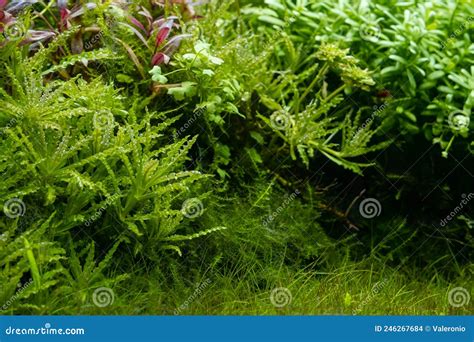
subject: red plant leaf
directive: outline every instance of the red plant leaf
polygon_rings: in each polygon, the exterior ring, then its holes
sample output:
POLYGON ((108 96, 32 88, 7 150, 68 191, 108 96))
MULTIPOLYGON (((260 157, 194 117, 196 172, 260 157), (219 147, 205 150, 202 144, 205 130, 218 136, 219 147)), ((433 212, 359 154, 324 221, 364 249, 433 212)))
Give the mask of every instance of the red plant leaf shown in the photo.
POLYGON ((60 10, 60 20, 59 27, 61 30, 66 29, 68 29, 70 25, 69 26, 68 17, 69 19, 70 12, 67 8, 63 8, 61 9, 60 10))
POLYGON ((154 21, 153 21, 152 25, 152 29, 154 30, 158 30, 165 24, 167 20, 176 20, 179 18, 176 16, 170 16, 166 18, 162 17, 159 18, 154 21))
POLYGON ((159 65, 163 63, 168 64, 170 60, 170 57, 167 55, 161 52, 159 52, 154 55, 151 62, 152 65, 159 65))
POLYGON ((129 16, 129 19, 132 23, 133 24, 139 28, 145 33, 148 35, 148 33, 146 29, 142 23, 138 20, 132 16, 129 16))
POLYGON ((145 17, 147 21, 148 27, 148 31, 151 31, 151 24, 153 20, 153 16, 151 14, 146 8, 142 7, 141 6, 142 10, 137 13, 145 17))
POLYGON ((168 37, 169 35, 174 22, 174 19, 170 19, 172 20, 167 20, 159 29, 156 39, 155 44, 156 47, 160 46, 168 37))
POLYGON ((5 11, 1 11, 0 9, 0 33, 3 33, 4 31, 5 26, 14 20, 12 15, 5 11))

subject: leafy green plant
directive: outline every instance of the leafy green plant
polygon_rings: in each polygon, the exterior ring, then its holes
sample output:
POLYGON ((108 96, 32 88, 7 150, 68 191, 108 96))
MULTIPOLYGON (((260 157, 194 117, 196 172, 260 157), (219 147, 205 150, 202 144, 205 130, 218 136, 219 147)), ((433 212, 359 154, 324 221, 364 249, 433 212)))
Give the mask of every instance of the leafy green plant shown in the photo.
POLYGON ((1 286, 0 297, 0 311, 5 312, 17 312, 17 310, 24 310, 37 309, 45 303, 45 295, 61 282, 61 274, 63 270, 59 261, 65 258, 65 251, 58 243, 48 239, 47 229, 54 216, 53 214, 49 219, 37 222, 28 227, 27 231, 22 232, 18 224, 18 220, 10 219, 11 224, 7 225, 3 220, 1 224, 0 253, 1 258, 0 267, 0 282, 1 286))
MULTIPOLYGON (((199 189, 196 185, 207 177, 198 171, 187 170, 184 165, 188 158, 187 154, 195 139, 184 137, 172 144, 162 133, 178 118, 165 118, 165 113, 142 112, 139 104, 126 111, 116 90, 99 79, 87 82, 78 76, 67 81, 45 81, 43 60, 54 51, 54 44, 30 58, 13 56, 15 62, 5 66, 10 86, 0 91, 2 134, 0 138, 0 166, 3 176, 0 185, 0 203, 6 203, 15 198, 23 203, 28 213, 36 213, 35 221, 47 220, 48 234, 52 240, 64 241, 69 232, 74 232, 82 239, 91 237, 100 245, 125 238, 136 254, 152 259, 156 258, 167 249, 179 251, 179 243, 222 229, 217 227, 199 232, 179 233, 185 227, 182 203, 199 189)), ((40 275, 34 261, 34 254, 28 252, 27 257, 35 283, 39 283, 40 275)), ((9 230, 16 221, 5 215, 2 219, 3 229, 9 230)), ((34 242, 25 242, 27 250, 31 250, 34 242)), ((20 221, 27 220, 21 216, 20 221)))
MULTIPOLYGON (((331 160, 355 172, 361 173, 361 166, 368 166, 349 160, 353 158, 386 147, 388 142, 381 143, 377 145, 367 146, 372 137, 377 134, 377 129, 371 129, 370 125, 359 127, 361 111, 360 110, 354 122, 350 121, 351 109, 343 105, 345 91, 351 92, 358 87, 368 90, 374 83, 367 70, 360 69, 355 59, 347 54, 349 50, 343 50, 334 45, 322 45, 316 53, 301 62, 302 57, 293 55, 296 60, 290 60, 288 64, 294 64, 296 70, 306 70, 299 73, 299 78, 287 77, 285 72, 262 91, 261 100, 267 108, 274 111, 270 118, 259 115, 268 125, 280 137, 289 145, 291 158, 296 159, 296 150, 304 162, 308 167, 310 158, 318 151, 331 160), (339 74, 343 81, 341 85, 331 89, 326 80, 332 70, 339 74), (342 133, 341 143, 334 142, 336 136, 342 133), (279 103, 271 99, 276 98, 278 93, 283 103, 279 103)), ((286 40, 287 49, 297 51, 290 41, 286 40)), ((285 56, 292 56, 287 50, 285 56)))
MULTIPOLYGON (((107 277, 107 269, 111 268, 112 258, 120 244, 120 241, 114 244, 110 250, 108 251, 100 262, 96 262, 95 249, 95 244, 91 243, 78 252, 76 252, 76 245, 71 238, 69 244, 67 261, 65 261, 64 274, 65 279, 55 291, 63 296, 67 299, 67 306, 63 300, 61 310, 67 310, 73 307, 85 307, 92 304, 91 296, 94 289, 101 287, 113 288, 121 282, 129 278, 129 274, 120 274, 113 277, 107 277)), ((52 295, 56 294, 53 291, 52 295)))
POLYGON ((284 28, 295 41, 332 42, 345 42, 346 46, 351 47, 356 57, 366 62, 374 73, 374 77, 380 89, 386 88, 398 102, 390 110, 390 120, 386 122, 386 127, 399 127, 404 134, 411 135, 423 132, 426 137, 440 146, 445 157, 455 140, 460 140, 461 146, 467 147, 462 141, 468 137, 472 98, 472 87, 464 80, 472 63, 472 40, 473 10, 467 1, 439 1, 421 2, 415 6, 411 3, 400 3, 390 0, 373 2, 359 1, 340 1, 336 4, 326 1, 316 1, 296 2, 292 0, 266 0, 267 8, 248 7, 242 10, 261 22, 269 24, 278 29, 284 28))
MULTIPOLYGON (((337 108, 343 100, 343 95, 354 93, 358 87, 367 90, 375 84, 368 71, 359 67, 355 58, 349 56, 348 52, 333 45, 321 45, 319 53, 316 46, 301 44, 295 45, 284 31, 263 44, 251 34, 217 42, 213 36, 205 37, 206 23, 202 23, 202 39, 194 42, 191 53, 184 51, 176 55, 176 60, 170 64, 177 68, 167 73, 160 69, 154 77, 161 83, 157 88, 168 89, 168 93, 180 101, 192 101, 197 97, 202 98, 194 109, 203 113, 200 117, 207 129, 208 143, 212 145, 214 152, 213 165, 222 177, 228 176, 225 168, 234 152, 232 145, 225 141, 230 134, 228 127, 230 122, 237 122, 253 133, 237 137, 245 142, 245 152, 258 164, 266 159, 254 148, 265 143, 260 124, 263 120, 273 129, 274 137, 280 137, 289 147, 289 153, 294 160, 297 152, 306 165, 316 150, 337 163, 360 174, 362 165, 349 159, 386 147, 387 143, 369 146, 370 139, 379 132, 364 127, 365 135, 360 131, 357 139, 342 138, 339 143, 335 140, 358 129, 358 122, 351 123, 343 112, 349 108, 337 108), (343 81, 331 90, 326 79, 338 74, 343 81), (275 127, 273 120, 283 120, 288 127, 275 127), (183 86, 175 87, 166 83, 180 81, 183 86), (245 71, 235 76, 235 68, 245 71), (260 104, 267 107, 265 112, 261 112, 260 104)), ((229 30, 233 22, 222 24, 221 30, 229 30)), ((273 143, 274 139, 270 137, 272 148, 282 150, 273 143)), ((362 117, 360 112, 356 121, 362 117)))
POLYGON ((282 313, 267 300, 273 288, 284 286, 296 296, 287 313, 309 313, 303 307, 318 297, 310 313, 466 313, 470 307, 454 310, 445 302, 450 280, 469 290, 472 271, 472 212, 465 203, 473 197, 465 192, 473 185, 469 172, 470 113, 474 99, 472 56, 472 8, 467 1, 397 2, 393 0, 368 1, 216 0, 194 3, 185 0, 0 2, 0 210, 0 309, 7 314, 168 314, 186 308, 187 313, 231 313, 282 313), (186 298, 203 279, 213 288, 188 307, 186 298), (381 280, 387 291, 374 308, 364 299, 381 280), (367 199, 376 204, 378 213, 360 211, 367 199), (97 301, 99 290, 110 295, 106 306, 97 301), (401 303, 409 308, 393 309, 392 303, 401 303), (443 159, 432 143, 441 145, 443 159), (400 285, 419 293, 400 291, 400 285))

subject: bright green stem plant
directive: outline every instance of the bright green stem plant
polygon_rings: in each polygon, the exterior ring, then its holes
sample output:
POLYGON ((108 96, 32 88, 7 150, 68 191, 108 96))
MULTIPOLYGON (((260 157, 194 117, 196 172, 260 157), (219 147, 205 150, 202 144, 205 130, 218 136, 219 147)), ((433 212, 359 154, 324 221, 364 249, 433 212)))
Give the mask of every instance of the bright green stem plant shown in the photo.
MULTIPOLYGON (((314 54, 302 62, 298 62, 298 56, 295 61, 289 61, 288 65, 297 65, 297 69, 303 71, 295 78, 286 77, 286 73, 282 73, 269 87, 261 90, 260 95, 263 104, 273 112, 269 117, 262 113, 257 114, 289 148, 289 153, 294 161, 298 154, 305 164, 309 167, 309 160, 318 151, 327 158, 340 165, 360 174, 363 168, 371 164, 357 162, 350 159, 387 147, 388 141, 369 146, 372 137, 378 133, 378 129, 371 129, 372 122, 360 126, 361 111, 356 114, 355 119, 351 122, 352 107, 345 105, 345 93, 347 97, 357 88, 368 90, 374 83, 369 72, 357 66, 358 61, 348 54, 349 49, 341 49, 333 44, 322 44, 314 54), (331 89, 326 79, 334 73, 342 79, 342 84, 331 89), (281 102, 275 101, 281 97, 281 102)), ((286 39, 284 44, 287 48, 293 44, 291 40, 286 39)), ((292 54, 282 52, 286 56, 292 54)))

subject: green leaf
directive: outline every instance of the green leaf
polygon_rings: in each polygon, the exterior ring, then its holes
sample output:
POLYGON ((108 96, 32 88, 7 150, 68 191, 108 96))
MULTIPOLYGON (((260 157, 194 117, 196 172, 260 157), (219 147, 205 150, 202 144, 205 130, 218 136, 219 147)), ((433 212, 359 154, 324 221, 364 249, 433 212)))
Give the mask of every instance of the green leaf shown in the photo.
POLYGON ((162 247, 165 250, 172 250, 176 252, 177 252, 180 257, 182 256, 182 253, 180 248, 174 245, 166 245, 162 247))
POLYGON ((192 240, 209 234, 215 232, 225 230, 228 228, 226 227, 220 226, 222 227, 216 227, 205 230, 194 234, 188 235, 173 235, 165 239, 167 241, 179 241, 192 240))
POLYGON ((255 148, 247 148, 245 149, 248 154, 253 162, 259 164, 263 163, 263 161, 260 155, 256 150, 255 148))
POLYGON ((124 74, 120 74, 120 73, 116 75, 117 80, 120 82, 130 84, 134 82, 134 78, 131 77, 131 76, 124 74))
POLYGON ((213 70, 209 69, 204 69, 202 72, 203 75, 206 75, 211 77, 215 74, 213 70))
POLYGON ((440 78, 444 76, 446 74, 443 71, 439 70, 437 71, 435 71, 429 74, 427 77, 429 80, 435 80, 440 78))
POLYGON ((194 82, 183 82, 180 87, 173 87, 168 89, 168 94, 173 96, 176 100, 182 101, 183 100, 187 97, 191 97, 195 95, 196 93, 196 83, 194 82))
POLYGON ((162 75, 162 71, 160 67, 158 66, 154 66, 149 72, 152 76, 152 80, 161 84, 165 84, 169 81, 168 80, 165 76, 162 75))
POLYGON ((266 15, 262 15, 257 18, 262 21, 270 24, 275 25, 282 27, 286 26, 286 23, 283 21, 275 17, 266 15))
POLYGON ((224 62, 223 60, 217 57, 211 56, 209 56, 209 58, 210 62, 214 64, 219 65, 223 64, 224 62))
POLYGON ((264 139, 262 135, 259 132, 255 131, 251 131, 250 134, 251 137, 261 145, 264 143, 264 139))
POLYGON ((132 232, 138 236, 144 235, 141 233, 138 227, 135 223, 128 221, 125 222, 127 226, 132 232))

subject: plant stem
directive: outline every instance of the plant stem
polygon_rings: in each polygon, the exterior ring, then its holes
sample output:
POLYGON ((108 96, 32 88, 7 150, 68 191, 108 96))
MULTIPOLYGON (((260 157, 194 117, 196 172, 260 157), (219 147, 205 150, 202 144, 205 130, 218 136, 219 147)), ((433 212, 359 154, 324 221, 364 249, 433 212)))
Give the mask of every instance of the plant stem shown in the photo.
POLYGON ((301 96, 299 100, 298 99, 298 104, 296 107, 298 113, 299 110, 299 106, 302 102, 304 99, 314 87, 324 74, 325 74, 329 67, 328 63, 325 63, 320 70, 317 75, 313 80, 311 83, 301 96))

